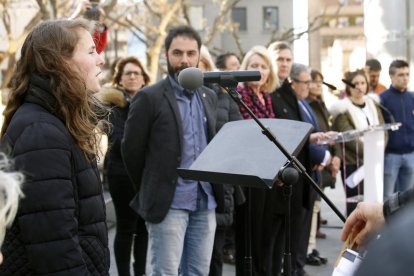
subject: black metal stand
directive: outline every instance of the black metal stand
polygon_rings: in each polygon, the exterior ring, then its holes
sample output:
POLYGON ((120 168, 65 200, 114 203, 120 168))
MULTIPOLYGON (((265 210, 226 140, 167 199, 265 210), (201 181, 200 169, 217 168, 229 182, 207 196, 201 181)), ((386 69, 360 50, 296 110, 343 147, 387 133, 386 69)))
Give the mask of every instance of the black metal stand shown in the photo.
POLYGON ((290 166, 292 165, 288 162, 280 171, 278 175, 278 179, 284 183, 283 188, 282 186, 284 197, 286 198, 287 206, 285 220, 285 249, 283 259, 284 260, 283 267, 283 274, 290 276, 292 271, 291 254, 291 233, 290 229, 291 221, 291 206, 292 186, 298 182, 299 176, 298 171, 294 168, 290 166))
MULTIPOLYGON (((309 175, 306 171, 306 169, 295 156, 290 155, 288 151, 279 142, 269 128, 264 126, 260 120, 257 117, 242 100, 240 95, 236 91, 235 89, 238 83, 230 77, 229 78, 221 81, 222 86, 236 103, 243 106, 252 118, 259 126, 262 130, 262 133, 272 142, 273 142, 288 160, 287 164, 289 164, 289 168, 293 168, 301 175, 305 177, 307 181, 311 184, 313 188, 325 201, 329 206, 344 223, 346 219, 344 216, 323 192, 316 183, 309 175)), ((284 259, 284 275, 291 275, 291 264, 290 241, 290 196, 292 192, 292 181, 286 181, 285 194, 288 194, 288 204, 287 208, 288 212, 285 219, 286 240, 284 257, 288 259, 284 259)), ((245 258, 246 262, 246 275, 252 275, 251 239, 250 233, 251 231, 251 226, 250 222, 251 220, 250 191, 248 187, 247 191, 248 193, 248 203, 246 213, 246 227, 245 231, 246 235, 246 254, 245 258)), ((282 170, 282 176, 285 174, 282 170)), ((285 166, 286 170, 288 167, 285 166)))
POLYGON ((247 276, 251 276, 253 272, 252 269, 252 257, 251 246, 252 248, 251 239, 251 188, 247 186, 246 191, 246 201, 247 207, 245 211, 245 226, 244 224, 245 232, 245 246, 244 267, 244 275, 247 276))

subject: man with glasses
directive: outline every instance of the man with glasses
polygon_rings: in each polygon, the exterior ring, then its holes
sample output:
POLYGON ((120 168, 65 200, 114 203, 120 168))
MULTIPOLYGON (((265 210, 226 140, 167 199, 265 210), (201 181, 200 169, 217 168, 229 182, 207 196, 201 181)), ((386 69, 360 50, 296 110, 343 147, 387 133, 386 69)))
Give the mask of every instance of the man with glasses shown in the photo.
MULTIPOLYGON (((281 119, 287 119, 299 121, 304 121, 303 114, 295 93, 289 80, 293 63, 293 57, 291 47, 285 42, 279 41, 271 44, 268 49, 274 56, 278 69, 278 75, 281 86, 271 93, 272 105, 276 118, 281 119)), ((280 189, 272 189, 269 197, 266 202, 269 206, 270 211, 265 214, 272 223, 271 227, 265 234, 265 240, 269 240, 269 252, 264 252, 264 256, 266 264, 266 275, 276 275, 280 273, 285 239, 284 222, 286 210, 286 201, 280 189)), ((303 248, 304 232, 303 219, 304 211, 309 212, 313 207, 311 203, 313 194, 311 193, 309 185, 304 183, 304 179, 300 178, 299 182, 293 186, 293 191, 291 199, 291 241, 292 267, 293 275, 307 275, 303 269, 303 265, 296 265, 296 260, 301 248, 303 248)), ((307 143, 297 157, 300 162, 306 167, 309 174, 312 172, 309 159, 309 143, 307 143)), ((309 79, 301 79, 297 78, 297 83, 309 87, 310 81, 310 76, 309 79)), ((306 242, 304 256, 306 261, 307 246, 306 242)))

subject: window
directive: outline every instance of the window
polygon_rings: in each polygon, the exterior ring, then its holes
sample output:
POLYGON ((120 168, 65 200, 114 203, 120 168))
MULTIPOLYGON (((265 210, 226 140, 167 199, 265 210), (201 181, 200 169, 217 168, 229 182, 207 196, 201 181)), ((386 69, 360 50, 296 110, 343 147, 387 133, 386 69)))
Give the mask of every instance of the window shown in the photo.
POLYGON ((239 24, 239 30, 242 31, 246 31, 247 29, 247 11, 245 7, 237 7, 232 9, 232 21, 239 24))
POLYGON ((199 31, 203 30, 203 6, 190 6, 189 11, 189 18, 192 26, 195 30, 199 31))
POLYGON ((279 28, 279 20, 278 7, 263 7, 263 30, 278 30, 279 28))

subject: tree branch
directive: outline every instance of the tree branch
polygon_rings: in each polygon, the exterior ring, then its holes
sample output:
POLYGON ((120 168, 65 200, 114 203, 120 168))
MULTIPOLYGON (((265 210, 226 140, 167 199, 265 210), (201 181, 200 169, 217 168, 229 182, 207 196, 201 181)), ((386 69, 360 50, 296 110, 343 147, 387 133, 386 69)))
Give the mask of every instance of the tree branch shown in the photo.
POLYGON ((227 1, 221 2, 220 8, 220 12, 219 14, 214 20, 212 27, 208 30, 204 40, 204 44, 207 46, 211 43, 213 39, 224 19, 224 18, 235 5, 241 1, 239 0, 233 0, 227 5, 226 6, 227 1))

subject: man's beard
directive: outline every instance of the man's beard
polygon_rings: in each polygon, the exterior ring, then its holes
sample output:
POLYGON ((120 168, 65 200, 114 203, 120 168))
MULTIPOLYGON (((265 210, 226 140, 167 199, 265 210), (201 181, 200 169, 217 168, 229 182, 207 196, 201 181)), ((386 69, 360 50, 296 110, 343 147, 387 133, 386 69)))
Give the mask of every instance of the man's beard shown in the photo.
POLYGON ((175 68, 171 66, 170 62, 167 59, 167 66, 169 75, 175 79, 177 82, 178 80, 178 76, 181 71, 189 67, 190 66, 185 66, 175 67, 175 68))
MULTIPOLYGON (((168 74, 172 77, 178 82, 178 76, 181 71, 187 68, 192 67, 190 66, 184 66, 176 67, 172 67, 168 59, 167 60, 167 64, 168 74)), ((197 64, 195 67, 199 68, 198 67, 198 62, 197 64)))

